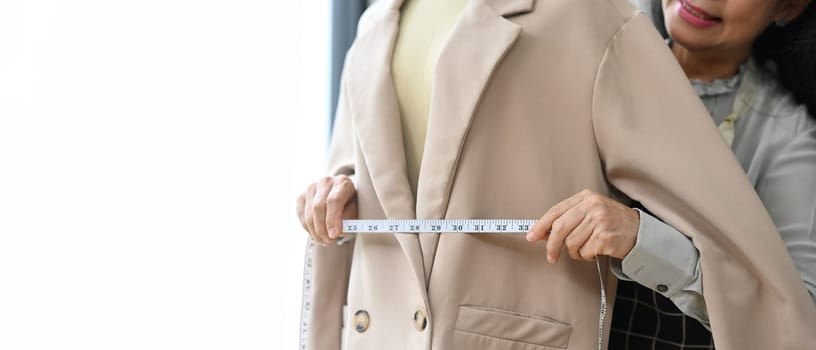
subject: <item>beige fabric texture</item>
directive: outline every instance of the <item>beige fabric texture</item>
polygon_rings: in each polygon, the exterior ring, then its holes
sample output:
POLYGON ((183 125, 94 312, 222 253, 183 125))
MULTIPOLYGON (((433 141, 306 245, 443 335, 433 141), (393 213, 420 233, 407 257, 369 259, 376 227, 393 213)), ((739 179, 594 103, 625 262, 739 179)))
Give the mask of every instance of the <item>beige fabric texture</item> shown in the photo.
MULTIPOLYGON (((401 0, 380 0, 364 15, 354 44, 348 55, 330 155, 330 174, 355 174, 360 218, 537 218, 556 202, 586 188, 627 201, 636 200, 673 227, 690 235, 700 251, 708 309, 717 349, 799 349, 816 343, 816 310, 777 232, 743 172, 664 43, 648 20, 625 0, 472 0, 455 26, 439 58, 415 203, 407 177, 398 104, 389 67, 399 24, 401 0)), ((332 350, 343 348, 356 350, 435 349, 597 349, 601 283, 594 263, 561 258, 556 265, 547 264, 542 244, 529 244, 522 235, 439 235, 435 255, 423 258, 417 234, 361 235, 346 245, 310 248, 310 286, 307 349, 332 350), (342 312, 346 303, 349 316, 362 309, 370 316, 368 328, 360 334, 342 312), (428 329, 418 331, 412 316, 419 307, 428 311, 428 329)), ((602 258, 610 305, 614 305, 616 279, 602 258)), ((607 336, 611 316, 604 325, 607 336)))

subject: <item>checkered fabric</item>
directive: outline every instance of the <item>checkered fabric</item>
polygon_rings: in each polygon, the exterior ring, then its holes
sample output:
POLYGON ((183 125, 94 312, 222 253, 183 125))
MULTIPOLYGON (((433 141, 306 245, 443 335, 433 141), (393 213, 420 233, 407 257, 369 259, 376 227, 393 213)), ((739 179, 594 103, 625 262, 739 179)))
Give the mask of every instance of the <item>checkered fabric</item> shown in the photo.
POLYGON ((696 320, 683 314, 671 301, 660 294, 636 283, 622 280, 619 283, 612 322, 612 326, 608 350, 690 350, 715 349, 711 333, 696 320))

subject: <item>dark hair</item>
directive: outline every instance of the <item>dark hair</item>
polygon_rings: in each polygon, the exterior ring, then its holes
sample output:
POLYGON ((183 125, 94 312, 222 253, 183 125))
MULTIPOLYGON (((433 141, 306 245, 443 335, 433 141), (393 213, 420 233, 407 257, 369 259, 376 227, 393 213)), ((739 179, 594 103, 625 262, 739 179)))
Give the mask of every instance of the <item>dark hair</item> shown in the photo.
MULTIPOLYGON (((785 88, 792 93, 797 102, 806 105, 811 116, 816 120, 816 6, 811 2, 795 20, 783 27, 772 25, 761 34, 754 43, 753 52, 754 57, 761 63, 773 60, 778 69, 778 79, 785 88)), ((657 29, 664 37, 668 37, 664 22, 662 7, 659 0, 655 0, 650 3, 652 9, 647 9, 657 29)))
POLYGON ((810 3, 799 17, 790 23, 783 27, 772 25, 758 37, 753 49, 754 56, 761 62, 771 60, 777 64, 780 83, 792 93, 798 102, 806 105, 811 116, 816 118, 816 5, 810 3))

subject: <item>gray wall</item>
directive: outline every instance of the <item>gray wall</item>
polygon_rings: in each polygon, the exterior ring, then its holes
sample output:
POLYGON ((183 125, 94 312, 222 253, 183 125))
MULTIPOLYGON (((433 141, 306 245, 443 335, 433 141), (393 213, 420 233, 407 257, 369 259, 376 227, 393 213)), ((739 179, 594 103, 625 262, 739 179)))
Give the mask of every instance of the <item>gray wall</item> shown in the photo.
POLYGON ((357 23, 360 16, 368 4, 374 1, 366 0, 332 0, 332 21, 331 28, 332 30, 331 51, 331 112, 330 117, 332 126, 333 122, 339 93, 339 86, 345 55, 355 36, 357 23))

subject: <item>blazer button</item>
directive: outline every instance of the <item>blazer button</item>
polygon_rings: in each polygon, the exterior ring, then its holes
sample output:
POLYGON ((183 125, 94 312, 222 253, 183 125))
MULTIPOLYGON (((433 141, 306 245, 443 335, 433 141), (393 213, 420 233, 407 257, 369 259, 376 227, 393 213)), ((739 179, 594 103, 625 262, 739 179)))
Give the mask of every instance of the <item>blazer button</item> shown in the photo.
POLYGON ((668 287, 666 285, 662 284, 661 284, 657 286, 657 291, 661 293, 664 293, 668 291, 668 287))
POLYGON ((354 321, 355 329, 357 332, 361 333, 365 332, 368 328, 370 324, 370 318, 368 312, 364 310, 360 310, 355 313, 354 317, 354 321))
POLYGON ((425 309, 421 307, 419 307, 415 312, 413 318, 416 329, 421 332, 422 331, 426 329, 427 325, 427 317, 425 309))

